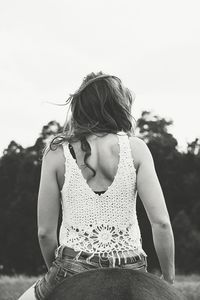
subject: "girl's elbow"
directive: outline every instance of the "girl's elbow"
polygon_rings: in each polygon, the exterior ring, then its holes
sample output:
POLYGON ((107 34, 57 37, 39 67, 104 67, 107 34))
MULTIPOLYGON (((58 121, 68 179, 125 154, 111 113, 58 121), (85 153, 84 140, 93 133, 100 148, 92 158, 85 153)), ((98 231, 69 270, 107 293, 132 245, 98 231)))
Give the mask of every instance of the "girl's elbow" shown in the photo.
POLYGON ((151 222, 152 229, 153 228, 167 229, 171 229, 171 223, 169 219, 165 220, 158 220, 151 222))
POLYGON ((38 236, 39 240, 43 240, 49 238, 54 238, 57 234, 54 229, 53 232, 51 229, 45 228, 39 228, 38 231, 38 236))

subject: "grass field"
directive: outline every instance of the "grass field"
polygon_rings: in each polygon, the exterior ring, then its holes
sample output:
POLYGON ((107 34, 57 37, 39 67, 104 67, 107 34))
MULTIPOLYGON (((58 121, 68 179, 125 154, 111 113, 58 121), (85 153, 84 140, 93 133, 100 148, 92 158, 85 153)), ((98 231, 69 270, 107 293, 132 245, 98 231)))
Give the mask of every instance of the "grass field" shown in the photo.
MULTIPOLYGON (((11 277, 7 276, 0 276, 0 300, 15 300, 29 287, 39 278, 35 277, 28 277, 21 275, 19 276, 15 276, 11 277)), ((186 297, 186 299, 191 300, 199 300, 200 298, 200 275, 192 275, 190 276, 177 276, 176 278, 175 287, 183 293, 186 297)))

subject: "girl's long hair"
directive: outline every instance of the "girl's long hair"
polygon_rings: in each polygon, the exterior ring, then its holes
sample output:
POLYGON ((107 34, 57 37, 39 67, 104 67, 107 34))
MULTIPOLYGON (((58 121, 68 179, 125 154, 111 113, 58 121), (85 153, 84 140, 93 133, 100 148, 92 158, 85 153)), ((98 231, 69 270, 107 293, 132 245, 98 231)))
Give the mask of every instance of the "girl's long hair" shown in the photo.
POLYGON ((69 106, 66 122, 65 122, 62 133, 59 134, 54 137, 44 151, 45 155, 50 150, 55 150, 58 146, 64 142, 72 143, 77 141, 81 141, 81 148, 85 153, 84 162, 86 167, 88 167, 93 171, 94 175, 96 174, 95 170, 88 165, 87 159, 91 154, 91 148, 86 138, 92 134, 94 135, 112 133, 116 134, 121 131, 125 132, 129 135, 133 134, 134 130, 133 123, 133 118, 131 114, 131 108, 133 100, 132 94, 128 88, 124 87, 120 79, 115 76, 104 74, 101 72, 95 73, 91 73, 85 77, 79 89, 73 94, 72 93, 66 102, 69 106))

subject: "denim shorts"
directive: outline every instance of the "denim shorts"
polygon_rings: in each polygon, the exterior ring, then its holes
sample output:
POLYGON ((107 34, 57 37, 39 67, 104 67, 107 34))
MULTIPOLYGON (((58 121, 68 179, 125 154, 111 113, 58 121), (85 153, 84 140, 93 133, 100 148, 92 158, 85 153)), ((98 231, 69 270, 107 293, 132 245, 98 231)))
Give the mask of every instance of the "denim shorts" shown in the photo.
MULTIPOLYGON (((35 292, 35 296, 37 300, 43 300, 47 299, 55 288, 65 280, 70 277, 79 273, 91 270, 102 268, 109 268, 113 267, 109 260, 102 259, 95 255, 88 263, 88 254, 83 252, 81 254, 78 258, 75 254, 74 250, 64 245, 60 245, 55 252, 55 259, 52 264, 47 273, 35 283, 34 288, 35 292)), ((145 256, 141 255, 141 256, 132 257, 128 258, 126 262, 121 258, 121 262, 115 265, 116 268, 127 269, 139 270, 147 272, 147 261, 145 256)))

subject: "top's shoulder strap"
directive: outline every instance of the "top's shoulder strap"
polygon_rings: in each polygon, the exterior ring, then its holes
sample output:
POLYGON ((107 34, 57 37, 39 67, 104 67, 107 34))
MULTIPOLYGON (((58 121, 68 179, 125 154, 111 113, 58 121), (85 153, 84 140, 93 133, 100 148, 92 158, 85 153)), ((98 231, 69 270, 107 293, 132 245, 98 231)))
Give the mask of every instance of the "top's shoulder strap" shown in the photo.
POLYGON ((65 142, 62 143, 63 151, 65 158, 69 157, 68 156, 68 144, 69 146, 68 142, 63 141, 65 142))
POLYGON ((65 175, 65 180, 64 185, 66 185, 69 181, 71 172, 70 155, 71 155, 68 146, 69 148, 69 144, 68 142, 64 142, 62 143, 64 158, 65 156, 65 172, 64 177, 65 175))
POLYGON ((120 154, 121 158, 124 162, 125 163, 129 165, 134 166, 134 162, 131 147, 129 137, 126 133, 124 133, 119 135, 120 150, 120 154))
POLYGON ((68 164, 69 162, 69 150, 68 146, 69 148, 68 144, 69 146, 68 142, 64 142, 62 143, 64 158, 65 156, 65 164, 68 164))

